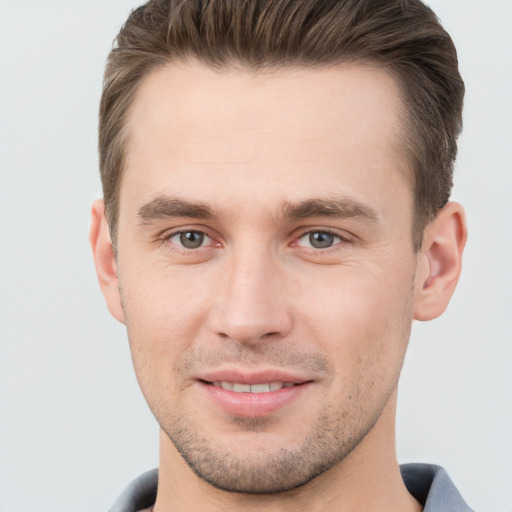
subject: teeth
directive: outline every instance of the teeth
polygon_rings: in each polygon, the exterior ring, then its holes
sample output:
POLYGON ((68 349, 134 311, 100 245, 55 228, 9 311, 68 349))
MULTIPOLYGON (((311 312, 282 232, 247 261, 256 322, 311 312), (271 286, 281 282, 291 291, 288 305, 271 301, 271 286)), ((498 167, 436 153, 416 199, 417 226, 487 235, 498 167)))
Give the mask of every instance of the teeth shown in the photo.
POLYGON ((228 390, 232 391, 233 389, 233 384, 232 382, 222 381, 220 384, 222 388, 228 390))
POLYGON ((238 392, 247 393, 251 392, 251 386, 247 384, 233 383, 233 389, 231 389, 235 392, 238 392))
POLYGON ((284 387, 286 388, 294 386, 294 383, 273 382, 269 383, 254 384, 252 385, 240 383, 224 381, 216 381, 212 384, 217 387, 220 387, 226 390, 242 393, 264 393, 272 391, 277 391, 284 387))
POLYGON ((262 393, 269 392, 270 390, 270 384, 256 384, 250 386, 250 391, 253 393, 262 393))

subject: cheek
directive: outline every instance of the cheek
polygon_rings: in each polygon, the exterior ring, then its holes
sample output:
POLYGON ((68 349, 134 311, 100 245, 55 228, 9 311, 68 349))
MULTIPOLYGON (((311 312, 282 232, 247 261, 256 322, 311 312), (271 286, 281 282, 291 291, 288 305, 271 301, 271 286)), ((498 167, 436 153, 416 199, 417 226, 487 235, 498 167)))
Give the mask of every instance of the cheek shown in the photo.
POLYGON ((369 272, 358 269, 333 277, 314 287, 309 286, 310 293, 307 303, 303 307, 303 328, 307 330, 305 337, 309 339, 316 339, 333 363, 337 377, 349 382, 355 382, 365 378, 379 380, 389 377, 395 379, 403 361, 409 337, 413 314, 412 268, 393 272, 369 272))
POLYGON ((162 261, 149 261, 139 265, 131 265, 125 275, 123 271, 124 267, 120 264, 120 281, 123 306, 128 315, 127 319, 133 328, 146 334, 149 339, 160 338, 164 341, 174 337, 178 333, 184 330, 189 331, 198 328, 201 322, 201 316, 207 313, 207 300, 212 294, 207 285, 211 280, 205 271, 193 266, 174 268, 162 257, 162 261))
POLYGON ((207 297, 213 295, 202 287, 196 285, 195 280, 181 278, 168 272, 140 272, 132 272, 129 277, 120 273, 121 295, 133 362, 136 374, 144 394, 151 405, 153 393, 164 393, 167 397, 172 397, 176 384, 176 367, 179 360, 190 347, 192 340, 196 339, 208 313, 207 297))

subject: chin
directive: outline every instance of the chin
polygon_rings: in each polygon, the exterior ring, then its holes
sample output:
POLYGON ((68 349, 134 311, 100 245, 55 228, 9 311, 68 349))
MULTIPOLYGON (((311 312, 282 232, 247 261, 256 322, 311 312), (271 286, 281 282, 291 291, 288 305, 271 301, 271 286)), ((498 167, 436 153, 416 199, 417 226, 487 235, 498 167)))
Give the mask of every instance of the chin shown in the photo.
POLYGON ((362 425, 337 424, 333 430, 328 427, 329 423, 322 418, 309 428, 309 432, 295 432, 293 438, 265 431, 265 420, 258 418, 237 418, 237 425, 240 430, 236 433, 230 432, 222 441, 200 432, 197 428, 193 428, 184 415, 177 414, 171 427, 164 430, 178 452, 192 471, 204 481, 217 488, 228 492, 250 494, 274 494, 286 492, 301 487, 338 464, 358 445, 370 429, 373 423, 362 425))

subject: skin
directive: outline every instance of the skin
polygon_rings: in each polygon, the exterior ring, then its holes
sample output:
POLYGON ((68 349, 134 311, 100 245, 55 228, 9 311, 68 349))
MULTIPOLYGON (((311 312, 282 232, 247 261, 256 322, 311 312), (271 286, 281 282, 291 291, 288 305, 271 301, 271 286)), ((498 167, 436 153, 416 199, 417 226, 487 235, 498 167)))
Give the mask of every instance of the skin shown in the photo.
POLYGON ((155 510, 274 510, 415 511, 422 509, 403 486, 395 456, 394 431, 397 386, 413 319, 428 320, 444 312, 457 282, 466 235, 463 211, 459 204, 449 203, 426 230, 422 250, 415 254, 412 243, 412 198, 407 163, 399 151, 401 94, 395 80, 382 70, 356 65, 253 73, 239 68, 216 72, 198 63, 168 65, 153 72, 142 83, 131 111, 127 166, 121 183, 117 257, 113 253, 102 201, 94 203, 91 238, 99 280, 111 314, 127 326, 136 375, 149 405, 161 427, 160 480, 155 510), (242 376, 265 370, 269 376, 284 371, 306 383, 292 400, 268 414, 227 414, 205 391, 204 376, 225 369, 242 376), (195 248, 183 247, 187 232, 201 244, 195 248), (314 232, 327 246, 315 247, 314 232))

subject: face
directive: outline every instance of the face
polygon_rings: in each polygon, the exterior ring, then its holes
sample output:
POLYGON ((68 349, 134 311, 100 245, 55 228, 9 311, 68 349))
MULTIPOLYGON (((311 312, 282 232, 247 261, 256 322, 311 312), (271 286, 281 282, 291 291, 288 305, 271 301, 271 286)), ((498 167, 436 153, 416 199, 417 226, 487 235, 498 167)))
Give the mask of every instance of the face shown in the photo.
POLYGON ((364 449, 368 433, 378 429, 391 435, 393 424, 383 412, 391 408, 411 326, 417 260, 411 242, 412 197, 403 158, 397 149, 400 135, 400 92, 394 80, 383 71, 361 66, 340 66, 314 70, 294 69, 255 74, 241 70, 215 72, 197 64, 159 68, 142 83, 131 112, 127 165, 120 189, 117 267, 123 312, 138 380, 149 405, 166 435, 196 474, 221 489, 251 493, 273 493, 297 487, 328 470, 342 466, 350 452, 364 449))

